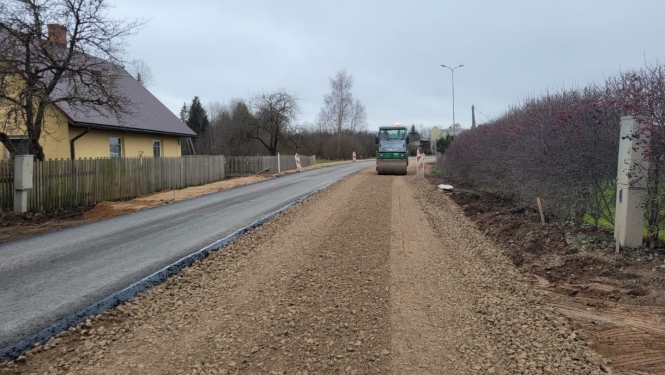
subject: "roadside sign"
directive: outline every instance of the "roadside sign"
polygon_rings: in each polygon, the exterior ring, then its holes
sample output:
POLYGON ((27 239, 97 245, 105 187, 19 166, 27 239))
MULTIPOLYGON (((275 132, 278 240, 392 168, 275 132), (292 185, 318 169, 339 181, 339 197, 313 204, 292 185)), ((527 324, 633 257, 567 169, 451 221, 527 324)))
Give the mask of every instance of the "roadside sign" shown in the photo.
POLYGON ((441 132, 438 128, 438 127, 435 126, 431 129, 430 134, 434 139, 435 139, 439 137, 440 134, 441 136, 441 132))

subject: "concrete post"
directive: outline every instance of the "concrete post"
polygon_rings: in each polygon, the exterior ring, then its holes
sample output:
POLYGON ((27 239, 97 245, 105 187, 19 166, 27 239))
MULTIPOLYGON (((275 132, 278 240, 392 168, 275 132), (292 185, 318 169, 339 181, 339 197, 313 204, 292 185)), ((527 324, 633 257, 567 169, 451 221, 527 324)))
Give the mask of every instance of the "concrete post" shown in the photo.
POLYGON ((620 246, 635 247, 642 247, 644 223, 644 202, 646 183, 646 174, 649 162, 644 159, 643 152, 646 146, 643 141, 630 137, 642 129, 644 125, 639 123, 633 116, 622 116, 621 120, 620 141, 618 159, 616 207, 615 218, 615 238, 620 246))
POLYGON ((28 190, 33 187, 33 155, 16 155, 14 162, 15 163, 14 167, 14 212, 26 212, 28 208, 27 200, 28 194, 28 190))

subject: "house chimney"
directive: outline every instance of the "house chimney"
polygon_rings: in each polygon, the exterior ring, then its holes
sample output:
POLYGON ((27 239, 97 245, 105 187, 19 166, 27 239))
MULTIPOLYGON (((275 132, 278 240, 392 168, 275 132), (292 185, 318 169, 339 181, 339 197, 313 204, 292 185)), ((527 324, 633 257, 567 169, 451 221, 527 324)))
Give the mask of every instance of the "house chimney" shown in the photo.
POLYGON ((67 45, 67 33, 66 35, 67 30, 64 26, 57 24, 48 24, 48 37, 49 41, 55 43, 63 45, 67 45))

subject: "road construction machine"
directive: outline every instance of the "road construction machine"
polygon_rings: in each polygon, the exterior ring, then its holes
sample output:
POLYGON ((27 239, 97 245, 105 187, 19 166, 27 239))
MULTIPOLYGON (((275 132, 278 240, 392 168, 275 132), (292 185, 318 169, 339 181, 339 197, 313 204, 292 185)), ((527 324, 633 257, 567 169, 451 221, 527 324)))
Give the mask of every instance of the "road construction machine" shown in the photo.
POLYGON ((380 127, 378 136, 375 143, 379 145, 377 155, 377 165, 376 169, 379 175, 406 175, 408 166, 408 154, 407 145, 409 142, 407 135, 407 128, 398 125, 393 126, 380 127))

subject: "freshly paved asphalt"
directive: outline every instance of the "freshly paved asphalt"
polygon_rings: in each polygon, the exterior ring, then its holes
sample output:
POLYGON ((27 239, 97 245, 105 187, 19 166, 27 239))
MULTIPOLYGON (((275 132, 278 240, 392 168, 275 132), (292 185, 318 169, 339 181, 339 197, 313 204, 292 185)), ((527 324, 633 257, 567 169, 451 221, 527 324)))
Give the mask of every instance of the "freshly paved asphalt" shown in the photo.
POLYGON ((75 227, 0 245, 0 349, 33 335, 50 326, 60 319, 76 313, 108 296, 129 286, 174 262, 266 216, 316 190, 327 186, 347 175, 373 164, 369 162, 352 163, 286 175, 262 182, 75 227))

